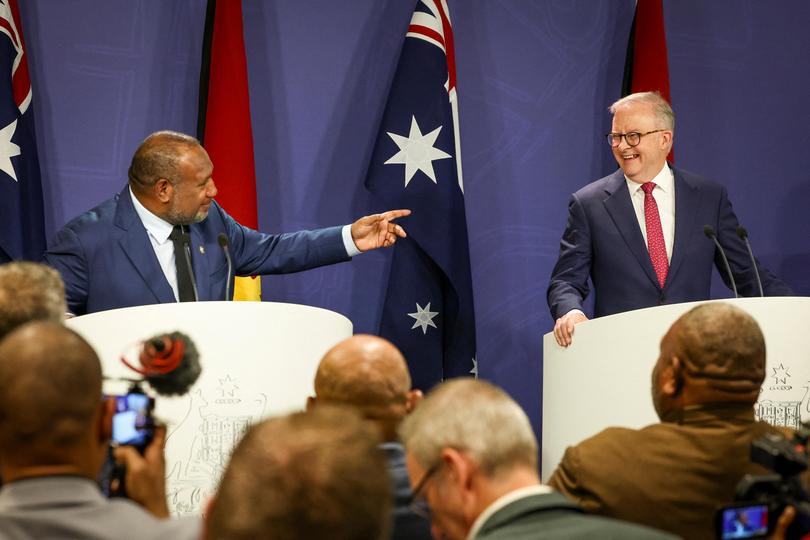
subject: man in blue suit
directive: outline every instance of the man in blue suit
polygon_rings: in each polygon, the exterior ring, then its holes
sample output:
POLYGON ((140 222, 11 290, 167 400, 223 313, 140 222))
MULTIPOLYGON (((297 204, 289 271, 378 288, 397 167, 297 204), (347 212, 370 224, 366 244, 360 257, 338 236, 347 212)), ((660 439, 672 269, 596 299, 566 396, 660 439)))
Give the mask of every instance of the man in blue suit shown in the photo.
POLYGON ((245 276, 295 272, 347 260, 360 252, 391 245, 406 232, 392 220, 410 214, 409 210, 396 210, 361 218, 351 225, 279 235, 264 234, 240 225, 215 202, 217 191, 212 175, 213 166, 206 152, 195 138, 181 133, 162 130, 147 137, 134 154, 129 171, 129 182, 122 192, 69 222, 55 237, 44 260, 60 272, 65 282, 68 309, 76 315, 129 306, 192 300, 223 300, 232 282, 223 248, 220 243, 226 240, 236 276, 245 276))
MULTIPOLYGON (((629 95, 609 107, 613 115, 612 130, 607 137, 620 170, 582 188, 571 196, 567 225, 562 237, 559 257, 551 276, 546 298, 555 322, 554 334, 560 346, 570 346, 575 324, 587 320, 581 304, 589 293, 589 276, 595 290, 595 317, 664 304, 704 300, 709 299, 712 265, 717 265, 725 284, 731 285, 719 251, 704 234, 704 227, 709 224, 726 253, 739 294, 750 297, 759 294, 754 271, 744 243, 737 234, 738 222, 724 187, 707 179, 669 166, 666 159, 672 147, 674 132, 674 114, 670 106, 658 93, 645 92, 629 95)), ((758 264, 764 295, 791 295, 791 289, 758 264)))

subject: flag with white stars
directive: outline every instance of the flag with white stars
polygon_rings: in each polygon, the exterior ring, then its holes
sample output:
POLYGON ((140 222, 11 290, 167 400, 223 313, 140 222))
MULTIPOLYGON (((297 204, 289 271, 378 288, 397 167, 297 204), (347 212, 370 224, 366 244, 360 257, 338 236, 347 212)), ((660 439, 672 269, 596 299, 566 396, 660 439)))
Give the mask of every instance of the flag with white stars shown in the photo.
POLYGON ((477 375, 474 311, 459 143, 454 45, 447 0, 419 0, 408 29, 380 127, 366 180, 366 187, 391 208, 410 208, 413 214, 401 221, 409 236, 395 244, 386 296, 380 326, 380 335, 390 340, 400 348, 408 360, 415 387, 425 390, 446 378, 477 375))
POLYGON ((32 93, 17 0, 0 0, 0 104, 0 263, 19 259, 40 260, 45 247, 43 199, 34 130, 33 110, 31 106, 32 93))

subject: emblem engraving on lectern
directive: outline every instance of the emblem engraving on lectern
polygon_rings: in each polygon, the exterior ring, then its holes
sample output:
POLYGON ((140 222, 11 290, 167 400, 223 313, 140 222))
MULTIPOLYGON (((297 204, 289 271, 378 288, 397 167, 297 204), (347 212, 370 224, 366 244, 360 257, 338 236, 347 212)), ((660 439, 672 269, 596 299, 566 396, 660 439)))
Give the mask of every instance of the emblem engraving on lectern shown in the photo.
POLYGON ((789 382, 791 376, 790 371, 790 367, 785 367, 783 363, 781 363, 776 367, 771 367, 772 372, 770 378, 772 383, 768 390, 791 390, 792 388, 789 382))
POLYGON ((756 415, 758 419, 775 426, 782 426, 797 429, 800 427, 801 419, 801 401, 778 401, 764 400, 756 404, 756 415))
POLYGON ((167 495, 170 508, 175 515, 197 514, 202 510, 205 503, 213 493, 228 462, 233 448, 251 425, 263 418, 269 397, 261 392, 250 396, 241 390, 237 380, 228 375, 217 380, 218 386, 204 390, 198 389, 190 395, 191 401, 188 414, 171 433, 168 443, 181 445, 180 458, 169 464, 170 469, 167 475, 167 495))

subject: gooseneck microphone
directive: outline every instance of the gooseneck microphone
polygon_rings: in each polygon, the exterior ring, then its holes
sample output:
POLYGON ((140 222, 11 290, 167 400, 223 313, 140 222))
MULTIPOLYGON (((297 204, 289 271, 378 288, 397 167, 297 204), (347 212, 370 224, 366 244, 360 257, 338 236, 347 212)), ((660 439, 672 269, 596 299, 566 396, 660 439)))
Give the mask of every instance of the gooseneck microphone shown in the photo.
POLYGON ((218 234, 218 242, 224 253, 227 262, 228 270, 226 284, 225 302, 231 300, 230 287, 233 274, 233 269, 232 258, 229 250, 229 246, 227 236, 223 233, 218 234))
POLYGON ((735 281, 732 273, 724 250, 718 240, 715 231, 709 224, 704 225, 704 232, 706 236, 714 242, 721 255, 726 271, 731 283, 735 298, 739 298, 735 281))
POLYGON ((764 297, 764 293, 760 276, 757 263, 752 251, 748 237, 747 230, 743 227, 738 225, 736 229, 737 234, 744 242, 751 260, 760 295, 760 297, 764 297))
POLYGON ((199 301, 198 292, 195 277, 192 270, 192 264, 190 255, 191 243, 190 236, 186 229, 186 226, 181 226, 182 235, 181 236, 181 240, 183 247, 183 252, 187 265, 186 269, 187 269, 192 287, 195 302, 199 301))

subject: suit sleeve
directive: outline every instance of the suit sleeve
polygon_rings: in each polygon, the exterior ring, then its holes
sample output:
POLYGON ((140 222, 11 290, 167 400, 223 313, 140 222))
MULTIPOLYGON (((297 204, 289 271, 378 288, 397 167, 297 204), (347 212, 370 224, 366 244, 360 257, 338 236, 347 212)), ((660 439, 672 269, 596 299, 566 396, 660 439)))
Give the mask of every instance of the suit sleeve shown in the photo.
POLYGON ((233 256, 236 276, 245 276, 290 273, 350 260, 343 241, 340 226, 310 231, 303 231, 274 235, 262 233, 239 224, 225 212, 221 211, 233 256))
MULTIPOLYGON (((759 290, 756 282, 756 278, 745 243, 736 233, 739 224, 724 186, 722 187, 717 227, 718 233, 718 239, 725 251, 740 296, 751 297, 759 296, 759 290)), ((790 296, 794 294, 790 287, 774 275, 756 260, 765 296, 790 296)), ((731 287, 719 250, 716 250, 714 262, 726 286, 731 287)))
POLYGON ((82 315, 86 313, 86 309, 88 290, 88 276, 87 263, 83 247, 77 234, 71 228, 65 228, 58 232, 51 245, 44 255, 44 262, 58 271, 64 281, 67 305, 70 312, 76 315, 82 315))
POLYGON ((549 286, 547 290, 547 300, 553 319, 557 319, 573 309, 582 309, 582 303, 589 293, 588 279, 590 274, 592 257, 591 236, 587 218, 581 203, 574 193, 569 202, 569 213, 566 228, 561 239, 559 256, 552 273, 549 286))

